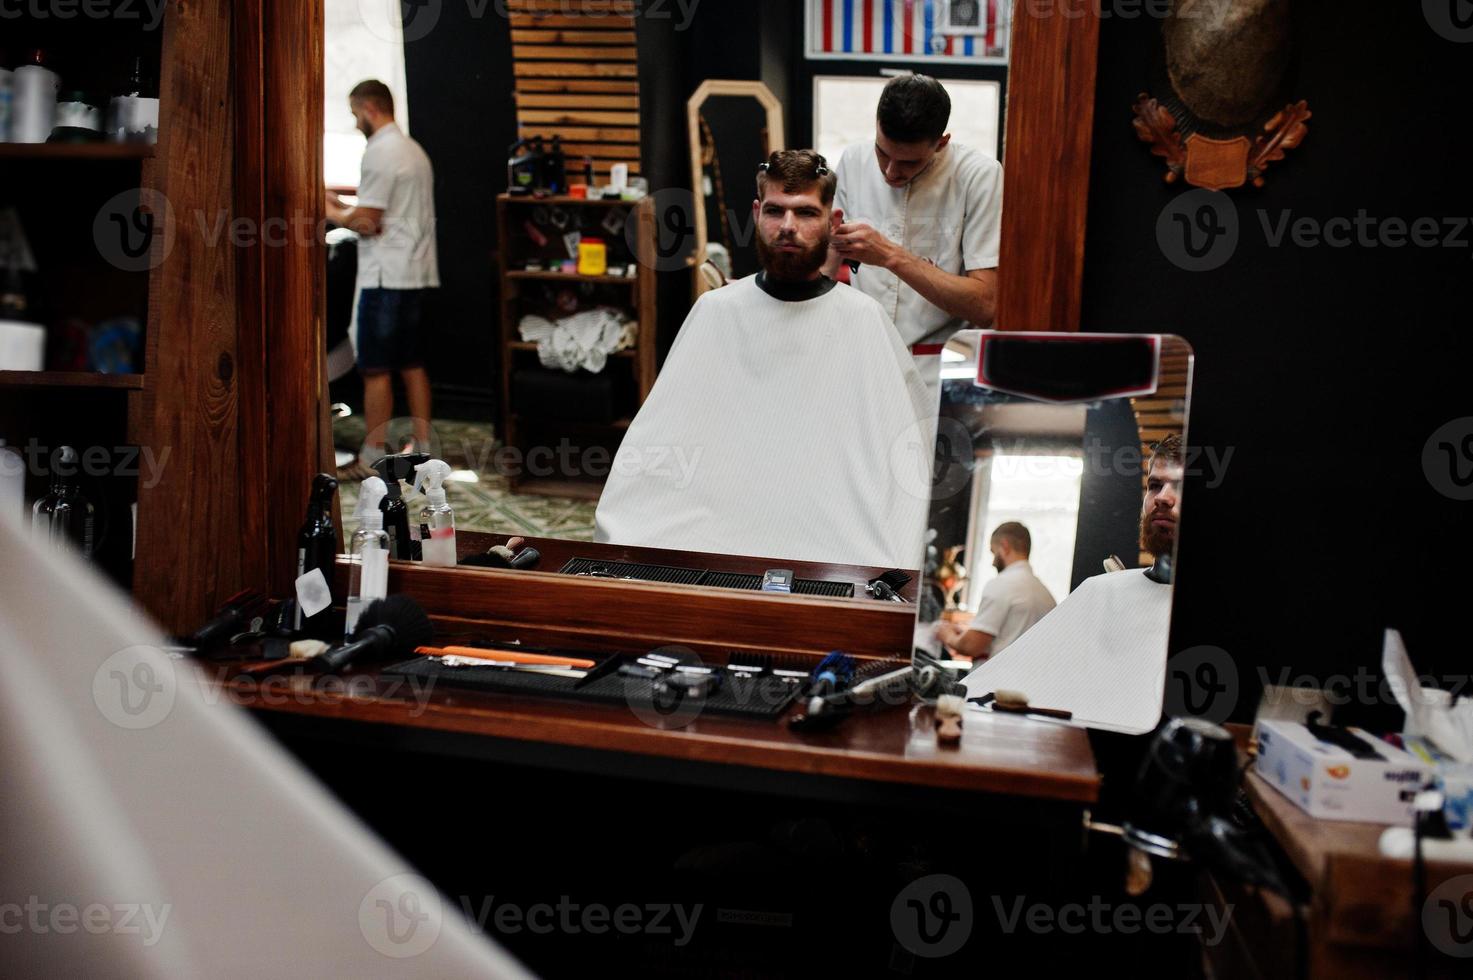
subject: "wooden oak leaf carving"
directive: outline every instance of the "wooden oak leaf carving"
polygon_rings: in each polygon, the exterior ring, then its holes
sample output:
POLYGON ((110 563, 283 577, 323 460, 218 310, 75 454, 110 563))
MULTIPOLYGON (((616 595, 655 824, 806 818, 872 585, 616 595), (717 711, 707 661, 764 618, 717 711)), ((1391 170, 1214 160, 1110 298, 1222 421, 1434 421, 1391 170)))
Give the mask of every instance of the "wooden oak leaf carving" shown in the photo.
POLYGON ((1154 155, 1164 158, 1168 169, 1165 179, 1168 184, 1179 178, 1185 166, 1186 152, 1183 141, 1177 130, 1178 123, 1170 111, 1147 93, 1140 93, 1133 106, 1134 118, 1132 123, 1139 139, 1150 145, 1150 152, 1154 155))
POLYGON ((1264 184, 1263 174, 1269 164, 1284 159, 1286 152, 1301 145, 1308 133, 1306 122, 1312 115, 1305 100, 1287 106, 1264 124, 1263 131, 1256 139, 1250 155, 1249 170, 1254 186, 1261 188, 1264 184))

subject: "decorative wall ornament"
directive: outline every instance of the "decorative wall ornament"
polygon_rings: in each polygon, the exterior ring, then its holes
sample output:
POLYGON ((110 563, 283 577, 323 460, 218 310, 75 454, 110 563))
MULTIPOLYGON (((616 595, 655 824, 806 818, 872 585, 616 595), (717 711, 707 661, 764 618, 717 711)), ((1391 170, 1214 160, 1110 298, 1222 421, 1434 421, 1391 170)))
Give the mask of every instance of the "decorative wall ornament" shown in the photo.
POLYGON ((1150 153, 1164 159, 1167 170, 1164 179, 1169 184, 1183 178, 1190 185, 1213 190, 1228 190, 1250 182, 1259 189, 1265 185, 1264 174, 1270 164, 1286 159, 1286 152, 1299 146, 1308 135, 1307 121, 1313 116, 1305 100, 1290 104, 1265 121, 1253 140, 1244 134, 1228 139, 1208 137, 1198 132, 1183 136, 1174 113, 1147 93, 1140 93, 1133 108, 1133 124, 1139 138, 1150 145, 1150 153))
POLYGON ((1170 93, 1158 99, 1149 92, 1140 92, 1133 106, 1133 126, 1139 139, 1166 163, 1165 181, 1216 190, 1265 185, 1265 171, 1306 140, 1311 113, 1305 100, 1283 102, 1292 49, 1287 0, 1177 0, 1162 25, 1163 63, 1157 66, 1157 90, 1170 93))

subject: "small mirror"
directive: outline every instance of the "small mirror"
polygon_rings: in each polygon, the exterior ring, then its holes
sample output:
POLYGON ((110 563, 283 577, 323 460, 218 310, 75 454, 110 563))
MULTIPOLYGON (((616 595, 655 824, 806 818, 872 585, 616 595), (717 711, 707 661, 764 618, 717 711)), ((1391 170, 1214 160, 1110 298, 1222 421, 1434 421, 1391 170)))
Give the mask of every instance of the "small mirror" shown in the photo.
POLYGON ((1149 731, 1158 721, 1162 705, 1192 365, 1192 349, 1176 336, 1006 333, 970 330, 956 334, 944 347, 932 488, 916 634, 917 664, 961 679, 974 706, 987 710, 1067 712, 1076 725, 1133 733, 1149 731))
POLYGON ((750 203, 753 198, 756 166, 773 152, 784 148, 784 118, 781 104, 764 83, 754 81, 705 80, 687 101, 687 117, 696 217, 696 245, 692 258, 697 269, 695 295, 714 285, 755 274, 759 269, 750 203), (702 269, 708 262, 711 268, 703 274, 702 269))

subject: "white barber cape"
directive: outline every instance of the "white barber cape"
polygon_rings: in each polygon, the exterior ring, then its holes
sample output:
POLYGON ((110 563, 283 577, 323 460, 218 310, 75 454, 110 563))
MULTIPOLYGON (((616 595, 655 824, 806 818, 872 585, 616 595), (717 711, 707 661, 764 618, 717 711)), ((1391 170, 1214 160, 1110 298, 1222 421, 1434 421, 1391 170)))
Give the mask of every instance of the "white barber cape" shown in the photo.
POLYGON ((1005 689, 1024 693, 1032 706, 1072 710, 1075 725, 1133 734, 1147 733, 1158 724, 1162 710, 1169 637, 1172 587, 1147 578, 1143 569, 1101 574, 1085 580, 1051 611, 999 654, 987 660, 964 678, 969 698, 1005 689))
POLYGON ((918 568, 929 497, 930 419, 936 412, 910 356, 880 306, 860 291, 838 284, 815 298, 785 302, 767 294, 753 276, 703 294, 688 315, 651 393, 624 438, 597 508, 595 540, 617 544, 897 568, 918 568))
POLYGON ((0 801, 0 976, 180 977, 530 977, 528 973, 466 921, 455 906, 385 846, 188 661, 175 660, 159 648, 164 638, 131 608, 122 594, 75 558, 41 551, 9 517, 0 517, 0 748, 6 769, 0 801))

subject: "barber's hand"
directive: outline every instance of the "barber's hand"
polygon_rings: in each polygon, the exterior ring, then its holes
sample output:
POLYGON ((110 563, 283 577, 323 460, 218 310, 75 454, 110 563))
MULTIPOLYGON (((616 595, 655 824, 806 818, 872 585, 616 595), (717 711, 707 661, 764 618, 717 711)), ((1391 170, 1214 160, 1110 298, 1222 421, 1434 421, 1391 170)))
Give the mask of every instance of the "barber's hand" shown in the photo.
POLYGON ((899 246, 870 225, 860 222, 840 224, 831 235, 831 245, 843 259, 857 261, 865 265, 887 267, 891 258, 899 251, 899 246))
POLYGON ((841 262, 841 256, 834 246, 833 237, 842 223, 844 212, 839 207, 831 210, 830 231, 830 240, 826 258, 822 268, 825 275, 833 278, 841 262))
POLYGON ((955 647, 965 633, 965 629, 957 624, 940 620, 934 627, 934 635, 945 647, 955 647))

